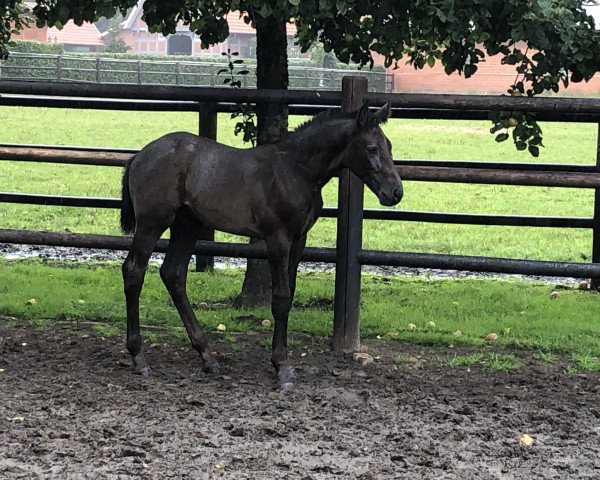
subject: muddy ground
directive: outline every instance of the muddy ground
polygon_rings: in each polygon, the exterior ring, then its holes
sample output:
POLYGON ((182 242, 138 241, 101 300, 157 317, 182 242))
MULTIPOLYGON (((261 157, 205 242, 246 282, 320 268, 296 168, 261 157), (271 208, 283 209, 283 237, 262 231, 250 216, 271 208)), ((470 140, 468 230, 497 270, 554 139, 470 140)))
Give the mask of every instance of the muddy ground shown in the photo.
POLYGON ((365 341, 365 348, 378 359, 363 367, 347 357, 331 355, 324 341, 301 338, 291 356, 299 374, 294 393, 280 394, 268 362, 269 354, 262 335, 240 337, 236 343, 214 341, 223 367, 219 376, 209 376, 201 371, 197 356, 186 344, 146 345, 154 376, 145 378, 134 375, 121 339, 104 339, 95 334, 61 325, 44 332, 26 326, 8 327, 0 322, 0 478, 5 479, 359 479, 600 479, 600 375, 566 373, 562 363, 550 364, 534 360, 525 352, 516 352, 524 366, 516 373, 492 372, 479 367, 451 367, 441 360, 453 354, 452 350, 408 345, 393 341, 365 341), (535 439, 532 447, 519 446, 518 438, 525 432, 535 439), (398 364, 393 358, 401 352, 407 360, 398 364))

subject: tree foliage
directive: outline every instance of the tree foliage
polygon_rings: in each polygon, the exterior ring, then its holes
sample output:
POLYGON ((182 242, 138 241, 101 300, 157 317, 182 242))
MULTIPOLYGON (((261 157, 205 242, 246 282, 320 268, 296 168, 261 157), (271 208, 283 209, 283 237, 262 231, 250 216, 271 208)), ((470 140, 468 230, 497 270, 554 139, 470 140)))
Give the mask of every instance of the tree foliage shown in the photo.
MULTIPOLYGON (((298 30, 297 41, 304 51, 317 42, 322 42, 325 52, 334 52, 341 61, 357 63, 362 66, 373 66, 374 53, 381 55, 388 67, 405 61, 419 69, 440 62, 448 74, 455 72, 469 77, 476 73, 480 62, 490 55, 500 55, 503 63, 515 67, 515 81, 506 87, 511 95, 533 95, 558 91, 570 83, 588 80, 600 69, 600 34, 596 31, 593 18, 584 11, 585 0, 416 0, 172 0, 147 0, 144 4, 144 18, 151 31, 167 34, 175 32, 178 22, 187 25, 198 35, 205 46, 224 41, 229 33, 225 15, 231 11, 241 11, 246 21, 253 24, 258 18, 278 18, 282 23, 294 19, 298 30)), ((125 11, 136 4, 136 0, 38 0, 33 10, 38 26, 48 24, 60 27, 72 18, 76 24, 125 11)), ((509 112, 494 116, 494 132, 504 128, 514 128, 513 135, 518 148, 541 145, 541 133, 533 116, 509 112)), ((6 45, 12 30, 21 28, 20 1, 1 1, 2 21, 0 36, 0 54, 6 55, 6 45)), ((498 140, 506 139, 507 135, 499 135, 498 140)), ((528 148, 533 154, 538 148, 528 148)))

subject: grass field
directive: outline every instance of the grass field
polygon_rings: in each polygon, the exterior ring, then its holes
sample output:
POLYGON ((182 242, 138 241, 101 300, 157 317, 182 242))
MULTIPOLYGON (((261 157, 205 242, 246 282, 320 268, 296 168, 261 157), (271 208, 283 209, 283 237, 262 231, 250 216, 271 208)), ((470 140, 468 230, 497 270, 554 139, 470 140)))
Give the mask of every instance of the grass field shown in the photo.
MULTIPOLYGON (((433 280, 364 275, 361 317, 363 337, 382 337, 382 341, 398 340, 449 347, 453 345, 472 345, 482 347, 484 353, 493 351, 484 338, 494 331, 499 337, 493 346, 517 346, 534 350, 547 361, 552 361, 556 352, 567 353, 592 366, 600 354, 600 324, 597 320, 598 295, 576 290, 563 290, 557 299, 550 299, 551 285, 540 283, 503 280, 433 280), (454 335, 457 330, 462 332, 461 336, 454 335)), ((32 321, 42 326, 56 320, 71 322, 75 330, 77 323, 92 320, 102 335, 124 335, 124 300, 119 263, 101 263, 85 265, 51 265, 36 261, 0 261, 0 314, 32 321)), ((262 319, 271 318, 268 308, 235 310, 230 301, 239 292, 243 278, 243 271, 231 269, 212 274, 191 272, 188 281, 190 299, 202 324, 212 332, 221 323, 227 327, 227 334, 263 329, 260 325, 262 319), (209 308, 202 308, 201 302, 206 302, 209 308)), ((300 275, 295 305, 290 316, 290 331, 328 337, 332 330, 333 275, 329 273, 304 273, 300 275)), ((166 339, 187 340, 176 311, 159 277, 156 266, 152 266, 148 273, 141 298, 141 323, 149 327, 144 331, 149 340, 166 339)), ((443 354, 452 355, 451 348, 443 354)))
MULTIPOLYGON (((591 253, 591 232, 585 230, 506 227, 488 227, 401 222, 384 222, 366 221, 364 233, 365 248, 540 259, 588 261, 591 253)), ((393 120, 384 128, 394 144, 394 158, 423 158, 459 160, 529 161, 594 164, 596 148, 596 129, 595 125, 567 124, 544 124, 545 148, 538 159, 531 158, 527 153, 517 152, 509 142, 499 145, 489 133, 489 122, 393 120)), ((157 113, 86 111, 0 107, 0 142, 139 148, 164 133, 178 130, 197 131, 197 115, 192 113, 157 113)), ((570 216, 591 216, 593 211, 593 192, 588 190, 549 188, 446 184, 421 182, 405 182, 405 198, 398 207, 405 210, 570 216)), ((0 162, 0 191, 118 197, 121 172, 119 168, 39 164, 19 162, 0 162)), ((2 204, 0 208, 0 226, 4 228, 29 228, 46 230, 118 234, 117 211, 2 204)), ((334 219, 321 219, 309 235, 309 246, 334 246, 335 224, 334 219)), ((225 114, 219 117, 219 141, 240 146, 239 140, 232 135, 232 123, 225 114)), ((326 204, 335 205, 336 187, 333 181, 324 191, 326 204)), ((375 197, 368 191, 366 207, 379 207, 375 197)), ((292 125, 303 119, 293 118, 292 125)), ((231 238, 223 233, 219 239, 231 238)))
MULTIPOLYGON (((444 346, 443 354, 455 365, 480 364, 507 371, 517 368, 510 356, 498 354, 493 346, 532 348, 540 358, 552 362, 559 351, 572 356, 573 370, 600 370, 600 325, 597 321, 598 295, 572 290, 563 291, 559 299, 550 300, 548 284, 501 280, 439 280, 364 276, 361 318, 363 337, 382 337, 382 341, 402 340, 444 346), (473 356, 453 357, 451 346, 464 344, 481 347, 473 356), (493 331, 499 335, 498 341, 489 346, 484 337, 493 331)), ((35 261, 0 261, 0 314, 28 320, 43 326, 56 319, 73 323, 91 321, 101 335, 122 335, 124 330, 124 303, 119 264, 106 263, 77 266, 53 265, 35 261)), ((592 233, 582 230, 485 227, 415 223, 366 221, 364 243, 367 248, 544 259, 589 261, 592 233)), ((393 143, 395 158, 520 161, 594 164, 596 147, 596 127, 592 125, 544 125, 546 147, 538 160, 516 151, 510 143, 496 145, 487 122, 407 121, 393 120, 385 128, 393 143)), ((0 112, 0 142, 54 144, 138 148, 165 132, 181 130, 197 131, 197 115, 184 113, 172 114, 13 108, 1 107, 0 112)), ((406 182, 402 209, 478 213, 592 216, 594 192, 583 190, 406 182)), ((118 197, 121 171, 117 168, 0 162, 0 191, 118 197)), ((268 308, 238 311, 231 307, 231 298, 239 292, 244 274, 238 270, 226 270, 213 275, 191 272, 188 289, 202 324, 211 331, 223 322, 228 333, 260 329, 259 320, 271 317, 268 308), (206 301, 210 309, 197 308, 206 301)), ((116 211, 1 204, 0 227, 118 234, 118 216, 116 211)), ((291 312, 290 331, 326 336, 332 332, 333 275, 324 273, 303 273, 299 279, 297 306, 291 312)), ((148 339, 186 339, 180 321, 157 274, 156 266, 151 266, 143 292, 141 314, 148 339)), ((335 221, 322 218, 309 235, 309 245, 334 247, 335 221)), ((227 116, 219 118, 219 140, 240 146, 227 116)), ((324 191, 327 205, 335 205, 336 191, 334 181, 324 191)), ((379 207, 371 193, 366 196, 366 207, 379 207)))

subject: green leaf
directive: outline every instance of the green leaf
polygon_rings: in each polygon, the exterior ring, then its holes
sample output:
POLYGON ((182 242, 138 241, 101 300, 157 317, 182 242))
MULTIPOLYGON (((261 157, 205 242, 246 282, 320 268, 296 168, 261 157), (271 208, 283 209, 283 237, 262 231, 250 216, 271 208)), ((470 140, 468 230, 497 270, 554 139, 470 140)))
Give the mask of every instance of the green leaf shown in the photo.
POLYGON ((502 142, 506 141, 509 137, 509 134, 507 133, 500 133, 495 137, 495 141, 498 142, 502 142))
POLYGON ((298 6, 300 4, 300 0, 288 0, 290 4, 294 6, 298 6))
POLYGON ((261 17, 266 18, 270 16, 272 12, 272 8, 271 7, 268 3, 264 2, 263 2, 261 7, 259 11, 259 15, 260 13, 261 17))

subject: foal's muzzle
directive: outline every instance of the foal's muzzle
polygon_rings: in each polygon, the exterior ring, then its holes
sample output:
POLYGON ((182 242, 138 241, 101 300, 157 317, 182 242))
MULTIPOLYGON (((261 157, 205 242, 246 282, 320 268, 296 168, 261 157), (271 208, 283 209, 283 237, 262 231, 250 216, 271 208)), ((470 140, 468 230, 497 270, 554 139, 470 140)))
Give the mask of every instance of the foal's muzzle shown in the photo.
POLYGON ((399 203, 403 196, 403 188, 401 184, 397 185, 388 189, 382 189, 379 196, 379 200, 382 205, 387 206, 393 206, 399 203))

